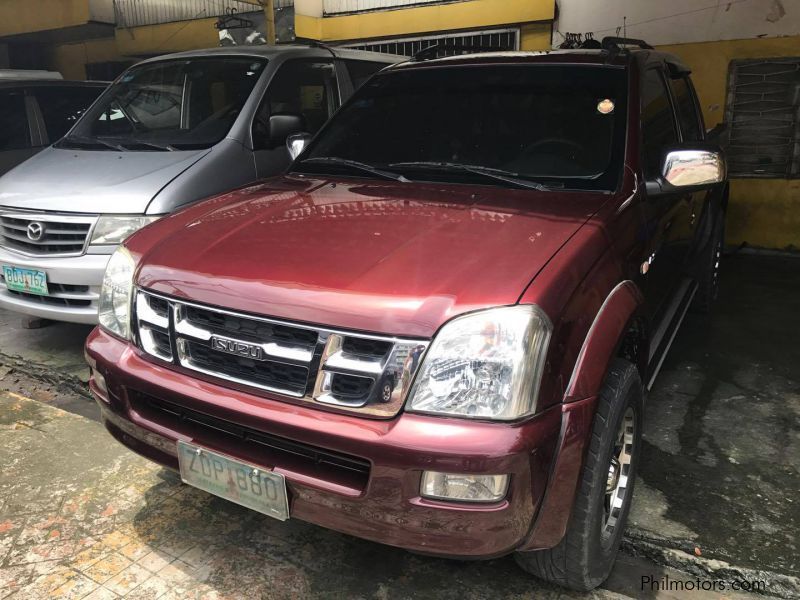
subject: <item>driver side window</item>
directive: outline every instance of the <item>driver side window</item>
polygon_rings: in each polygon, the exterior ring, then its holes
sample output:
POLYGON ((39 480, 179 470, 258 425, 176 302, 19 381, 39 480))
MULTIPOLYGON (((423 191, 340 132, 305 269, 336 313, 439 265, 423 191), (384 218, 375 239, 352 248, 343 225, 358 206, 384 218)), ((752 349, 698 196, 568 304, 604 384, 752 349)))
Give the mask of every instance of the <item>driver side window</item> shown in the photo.
POLYGON ((678 136, 675 126, 673 111, 666 82, 660 69, 652 68, 645 72, 642 91, 641 108, 643 146, 644 152, 644 174, 646 179, 654 178, 660 174, 663 151, 666 146, 678 143, 678 136))
POLYGON ((253 140, 257 148, 267 148, 270 117, 277 114, 290 114, 302 117, 305 132, 315 134, 329 118, 339 103, 334 64, 330 61, 311 59, 298 59, 285 62, 271 81, 253 124, 253 140))

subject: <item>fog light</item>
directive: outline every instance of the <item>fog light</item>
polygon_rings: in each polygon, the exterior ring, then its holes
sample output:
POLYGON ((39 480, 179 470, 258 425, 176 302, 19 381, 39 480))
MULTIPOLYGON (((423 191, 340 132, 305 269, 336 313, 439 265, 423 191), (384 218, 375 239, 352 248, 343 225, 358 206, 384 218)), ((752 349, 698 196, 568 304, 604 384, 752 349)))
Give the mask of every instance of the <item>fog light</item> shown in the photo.
POLYGON ((476 475, 454 474, 431 472, 424 472, 422 477, 420 493, 423 497, 437 499, 471 502, 496 502, 502 499, 506 494, 509 479, 509 475, 476 475))

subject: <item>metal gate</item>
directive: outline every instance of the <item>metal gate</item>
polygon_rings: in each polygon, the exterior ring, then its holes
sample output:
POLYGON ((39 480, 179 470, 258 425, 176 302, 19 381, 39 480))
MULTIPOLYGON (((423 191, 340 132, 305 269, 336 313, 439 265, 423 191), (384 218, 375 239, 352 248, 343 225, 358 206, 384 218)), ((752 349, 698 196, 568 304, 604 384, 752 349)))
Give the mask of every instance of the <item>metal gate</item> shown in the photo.
POLYGON ((519 49, 519 28, 510 28, 508 29, 488 30, 452 33, 428 36, 402 38, 345 44, 341 47, 352 48, 399 55, 412 56, 425 49, 436 44, 452 45, 461 48, 477 47, 477 49, 490 47, 494 49, 511 51, 519 49))

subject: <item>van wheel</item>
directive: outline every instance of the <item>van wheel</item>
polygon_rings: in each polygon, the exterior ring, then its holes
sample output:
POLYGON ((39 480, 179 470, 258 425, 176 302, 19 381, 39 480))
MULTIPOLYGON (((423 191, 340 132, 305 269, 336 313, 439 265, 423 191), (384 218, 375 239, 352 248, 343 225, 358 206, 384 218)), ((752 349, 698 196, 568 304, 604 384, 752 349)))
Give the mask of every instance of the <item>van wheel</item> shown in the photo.
POLYGON ((720 264, 724 247, 724 213, 720 213, 717 218, 709 247, 702 258, 701 273, 698 282, 698 289, 692 304, 693 311, 704 314, 710 313, 713 305, 717 298, 719 293, 720 264))
POLYGON ((622 359, 614 359, 598 399, 591 437, 572 513, 565 536, 558 545, 550 549, 515 553, 516 562, 526 571, 549 582, 578 591, 588 591, 598 586, 609 576, 619 548, 630 508, 641 442, 643 399, 643 386, 636 366, 622 359))

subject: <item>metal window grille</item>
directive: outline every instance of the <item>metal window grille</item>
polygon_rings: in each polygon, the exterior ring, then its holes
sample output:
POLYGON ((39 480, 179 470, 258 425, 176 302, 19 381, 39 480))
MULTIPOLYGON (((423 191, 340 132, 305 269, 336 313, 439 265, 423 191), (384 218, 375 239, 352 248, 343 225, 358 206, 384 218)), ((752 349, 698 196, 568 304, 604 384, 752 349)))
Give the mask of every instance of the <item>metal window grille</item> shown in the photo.
POLYGON ((497 30, 477 31, 439 35, 393 39, 345 44, 343 47, 400 55, 411 56, 435 44, 443 44, 464 47, 489 47, 512 51, 519 49, 519 28, 497 30))
POLYGON ((465 0, 324 0, 323 5, 323 15, 338 15, 352 13, 408 8, 430 4, 439 3, 439 4, 465 0))
POLYGON ((727 153, 731 176, 754 178, 783 178, 800 177, 800 58, 777 58, 773 59, 743 60, 732 61, 729 74, 726 120, 729 124, 729 144, 727 153))
MULTIPOLYGON (((118 27, 125 28, 223 16, 231 10, 241 13, 253 12, 263 10, 263 6, 256 0, 114 0, 113 4, 118 27)), ((275 4, 276 8, 281 8, 294 3, 286 0, 277 0, 275 4)))

